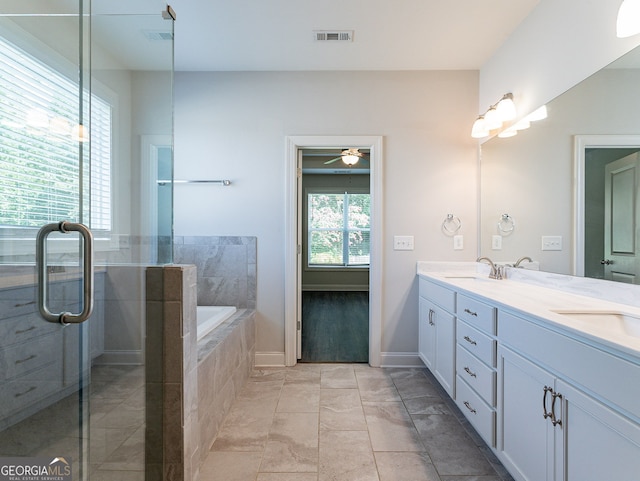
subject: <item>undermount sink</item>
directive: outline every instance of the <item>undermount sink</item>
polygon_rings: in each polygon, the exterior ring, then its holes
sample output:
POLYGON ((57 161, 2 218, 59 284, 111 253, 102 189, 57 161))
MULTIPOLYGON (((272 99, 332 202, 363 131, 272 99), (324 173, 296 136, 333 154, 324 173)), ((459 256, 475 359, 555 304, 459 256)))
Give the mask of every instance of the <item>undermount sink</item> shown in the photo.
POLYGON ((640 337, 640 318, 623 312, 613 311, 609 311, 570 309, 560 309, 558 310, 552 310, 552 312, 562 315, 577 321, 589 324, 598 324, 602 327, 606 326, 608 329, 620 331, 622 333, 636 337, 640 337))

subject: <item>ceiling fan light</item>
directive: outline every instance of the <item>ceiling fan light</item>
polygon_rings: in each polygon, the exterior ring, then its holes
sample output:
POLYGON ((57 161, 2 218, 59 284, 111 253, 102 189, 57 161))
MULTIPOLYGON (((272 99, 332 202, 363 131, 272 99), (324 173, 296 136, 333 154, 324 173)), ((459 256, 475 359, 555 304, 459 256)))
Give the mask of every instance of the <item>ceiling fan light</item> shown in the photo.
POLYGON ((350 166, 355 165, 358 161, 360 156, 349 154, 345 155, 342 155, 342 160, 345 164, 350 166))
POLYGON ((623 38, 632 36, 640 33, 640 0, 624 0, 619 8, 617 17, 616 32, 618 38, 623 38))
POLYGON ((471 136, 474 138, 481 138, 486 137, 490 134, 486 126, 483 116, 479 116, 474 123, 472 127, 471 136))
POLYGON ((499 117, 503 122, 508 121, 514 120, 517 115, 515 103, 513 102, 513 94, 509 93, 504 95, 502 99, 498 103, 496 107, 496 111, 499 117))

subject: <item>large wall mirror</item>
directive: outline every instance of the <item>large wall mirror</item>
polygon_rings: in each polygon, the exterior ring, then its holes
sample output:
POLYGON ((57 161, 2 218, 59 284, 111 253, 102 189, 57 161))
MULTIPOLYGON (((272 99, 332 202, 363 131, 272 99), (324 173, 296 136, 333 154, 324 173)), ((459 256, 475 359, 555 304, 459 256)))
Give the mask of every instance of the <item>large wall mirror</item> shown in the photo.
POLYGON ((640 147, 640 51, 638 47, 547 104, 548 117, 513 137, 489 139, 481 145, 480 254, 508 264, 526 255, 539 262, 541 270, 557 273, 583 275, 640 284, 640 276, 634 260, 639 249, 640 223, 635 217, 640 215, 637 192, 640 185, 640 171, 637 167, 640 147))

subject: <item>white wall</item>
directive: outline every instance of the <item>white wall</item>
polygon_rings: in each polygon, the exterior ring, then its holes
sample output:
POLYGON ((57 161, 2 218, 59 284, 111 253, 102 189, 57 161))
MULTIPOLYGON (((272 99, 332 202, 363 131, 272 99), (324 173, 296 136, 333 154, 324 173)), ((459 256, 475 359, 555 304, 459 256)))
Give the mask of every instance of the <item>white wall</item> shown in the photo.
POLYGON ((417 348, 417 307, 418 301, 415 265, 417 260, 473 260, 476 254, 476 145, 468 134, 468 125, 475 115, 477 102, 477 72, 317 72, 175 73, 175 179, 231 179, 233 183, 229 188, 213 185, 175 185, 175 235, 255 235, 258 239, 258 284, 257 288, 258 352, 284 352, 284 309, 285 139, 287 135, 384 135, 384 193, 383 352, 415 352, 417 348), (441 232, 440 225, 448 212, 460 216, 466 249, 453 252, 452 240, 441 232), (415 251, 392 251, 393 235, 415 235, 415 251))
POLYGON ((596 72, 636 46, 640 44, 640 35, 624 39, 618 39, 615 32, 617 12, 622 0, 541 0, 539 4, 480 70, 479 112, 483 112, 506 92, 512 92, 520 113, 523 116, 549 101, 587 77, 596 72))

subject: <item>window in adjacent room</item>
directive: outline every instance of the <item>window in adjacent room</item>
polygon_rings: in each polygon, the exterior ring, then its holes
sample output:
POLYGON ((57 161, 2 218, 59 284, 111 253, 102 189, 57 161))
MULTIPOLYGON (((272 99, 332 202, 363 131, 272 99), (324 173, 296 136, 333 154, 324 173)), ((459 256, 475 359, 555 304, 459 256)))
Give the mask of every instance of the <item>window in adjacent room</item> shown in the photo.
POLYGON ((310 267, 353 266, 368 267, 370 260, 370 197, 369 193, 345 192, 340 193, 320 192, 310 192, 308 196, 308 263, 310 267))

